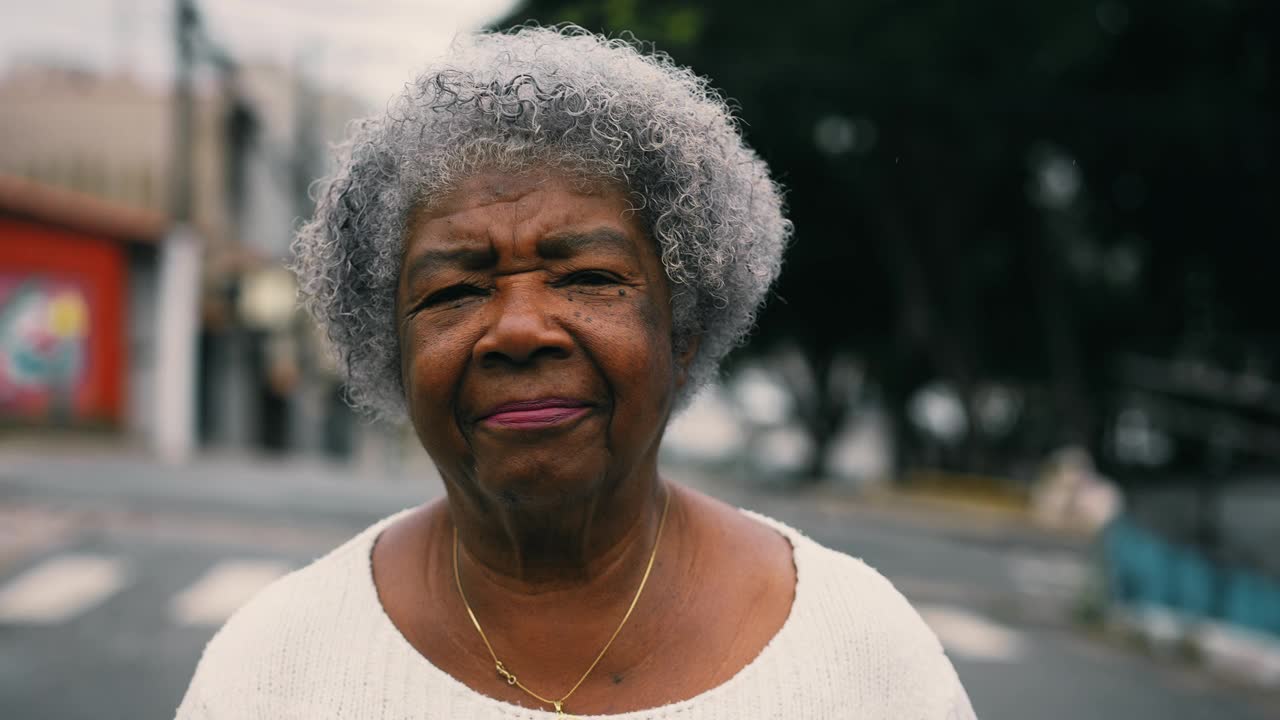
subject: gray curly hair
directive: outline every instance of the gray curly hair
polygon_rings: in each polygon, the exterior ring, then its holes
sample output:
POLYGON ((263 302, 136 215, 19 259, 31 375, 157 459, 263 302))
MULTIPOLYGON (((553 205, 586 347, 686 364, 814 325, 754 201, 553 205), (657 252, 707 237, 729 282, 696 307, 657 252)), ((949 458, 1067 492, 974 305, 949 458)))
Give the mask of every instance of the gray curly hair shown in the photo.
POLYGON ((403 420, 405 408, 394 307, 407 218, 413 206, 429 205, 474 172, 545 166, 585 178, 618 183, 628 191, 641 222, 655 243, 672 288, 673 344, 679 350, 694 336, 700 339, 675 407, 680 409, 714 376, 723 357, 744 338, 779 268, 792 227, 784 217, 782 197, 764 162, 744 143, 729 106, 705 80, 662 54, 645 54, 635 41, 608 39, 571 26, 551 28, 524 26, 509 32, 475 34, 456 40, 447 56, 405 87, 383 116, 358 121, 338 153, 336 171, 318 184, 315 216, 300 229, 291 247, 303 303, 327 334, 347 375, 352 405, 388 420, 403 420))

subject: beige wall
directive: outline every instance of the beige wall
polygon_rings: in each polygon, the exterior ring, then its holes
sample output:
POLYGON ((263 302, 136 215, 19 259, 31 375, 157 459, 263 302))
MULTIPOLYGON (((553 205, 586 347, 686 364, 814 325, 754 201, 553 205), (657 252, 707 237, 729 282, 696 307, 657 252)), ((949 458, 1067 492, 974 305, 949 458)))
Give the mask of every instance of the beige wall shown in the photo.
MULTIPOLYGON (((59 186, 80 190, 130 206, 166 212, 169 206, 169 165, 172 106, 166 93, 122 76, 101 77, 62 69, 32 67, 16 69, 0 80, 0 171, 59 186)), ((218 99, 206 91, 197 101, 195 140, 195 223, 213 241, 226 240, 229 229, 226 217, 218 118, 222 115, 218 99)))
MULTIPOLYGON (((166 88, 147 85, 123 75, 98 76, 79 71, 45 67, 16 68, 0 79, 0 171, 83 191, 127 205, 167 213, 169 208, 172 103, 166 88)), ((227 207, 222 128, 226 102, 215 84, 197 82, 197 107, 195 118, 194 219, 197 227, 213 246, 231 243, 265 258, 280 257, 297 215, 289 182, 293 156, 299 86, 293 73, 274 65, 248 65, 240 73, 240 88, 252 103, 260 119, 260 151, 250 158, 249 214, 241 231, 246 236, 237 239, 227 207)), ((339 140, 348 121, 364 113, 364 105, 340 93, 310 94, 309 108, 318 138, 325 144, 339 140)))

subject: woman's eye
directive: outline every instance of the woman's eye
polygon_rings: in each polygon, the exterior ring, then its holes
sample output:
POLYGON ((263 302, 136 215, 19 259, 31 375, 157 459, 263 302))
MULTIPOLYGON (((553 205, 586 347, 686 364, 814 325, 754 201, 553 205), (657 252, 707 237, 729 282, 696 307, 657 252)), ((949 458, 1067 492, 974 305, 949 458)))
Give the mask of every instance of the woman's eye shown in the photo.
POLYGON ((601 271, 581 271, 571 275, 565 280, 565 284, 593 286, 608 285, 618 283, 619 279, 611 274, 601 271))
POLYGON ((482 295, 486 292, 483 289, 473 285, 460 284, 444 288, 429 295, 422 303, 422 307, 426 307, 438 305, 462 299, 468 297, 482 295))

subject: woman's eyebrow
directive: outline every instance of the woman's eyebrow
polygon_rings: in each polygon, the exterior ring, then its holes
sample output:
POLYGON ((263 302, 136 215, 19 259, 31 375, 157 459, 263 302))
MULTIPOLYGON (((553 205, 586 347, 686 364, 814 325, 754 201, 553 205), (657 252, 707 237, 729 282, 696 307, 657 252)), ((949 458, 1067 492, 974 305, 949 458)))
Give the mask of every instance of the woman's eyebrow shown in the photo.
POLYGON ((538 255, 546 259, 565 259, 588 250, 613 252, 629 256, 634 255, 635 247, 625 234, 613 228, 604 227, 581 232, 575 231, 552 234, 539 239, 536 244, 538 255))
MULTIPOLYGON (((552 234, 539 239, 536 244, 538 255, 546 259, 566 259, 587 251, 603 251, 630 256, 634 255, 635 247, 625 234, 613 228, 605 227, 586 231, 574 231, 552 234)), ((429 249, 416 254, 406 263, 405 274, 406 279, 415 279, 420 275, 429 275, 444 269, 455 269, 467 271, 479 270, 494 266, 498 259, 496 251, 490 244, 483 247, 466 247, 429 249)))
POLYGON ((407 278, 412 278, 422 273, 428 273, 445 268, 451 268, 471 271, 493 266, 498 259, 493 247, 462 248, 438 249, 427 250, 415 255, 409 262, 405 272, 407 278))

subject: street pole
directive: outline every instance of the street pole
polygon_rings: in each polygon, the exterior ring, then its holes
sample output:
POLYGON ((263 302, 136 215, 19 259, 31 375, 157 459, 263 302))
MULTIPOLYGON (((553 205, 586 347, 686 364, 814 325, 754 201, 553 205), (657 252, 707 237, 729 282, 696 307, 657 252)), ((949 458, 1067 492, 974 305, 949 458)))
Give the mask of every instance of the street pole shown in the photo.
POLYGON ((194 105, 192 74, 194 59, 194 34, 199 20, 193 0, 175 0, 174 36, 176 53, 173 99, 171 202, 171 228, 161 247, 156 308, 156 386, 153 422, 153 448, 159 458, 167 462, 180 463, 189 458, 195 446, 196 351, 198 336, 198 303, 201 273, 201 243, 193 227, 194 105))
MULTIPOLYGON (((321 119, 320 99, 311 86, 310 73, 318 59, 321 45, 311 40, 295 56, 293 71, 293 154, 291 166, 291 197, 295 217, 306 218, 312 214, 313 208, 309 193, 310 183, 318 176, 317 159, 322 153, 319 124, 321 119)), ((305 332, 295 313, 290 312, 290 320, 282 331, 290 336, 299 379, 288 401, 289 411, 290 443, 294 451, 306 453, 321 453, 325 447, 324 436, 326 408, 326 384, 320 375, 310 344, 314 337, 305 332)))
POLYGON ((176 60, 173 93, 174 130, 173 134, 171 215, 174 224, 186 224, 191 221, 192 209, 192 176, 194 153, 193 142, 193 119, 194 115, 192 81, 194 58, 194 30, 199 18, 192 0, 175 0, 174 37, 176 53, 176 60))

